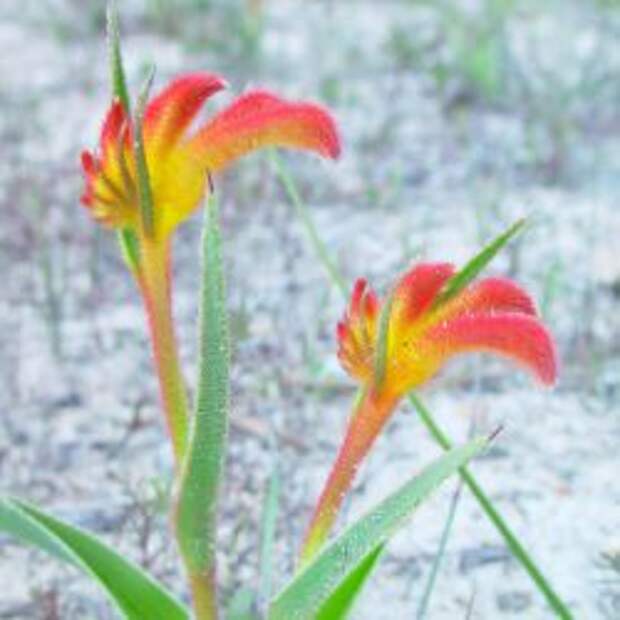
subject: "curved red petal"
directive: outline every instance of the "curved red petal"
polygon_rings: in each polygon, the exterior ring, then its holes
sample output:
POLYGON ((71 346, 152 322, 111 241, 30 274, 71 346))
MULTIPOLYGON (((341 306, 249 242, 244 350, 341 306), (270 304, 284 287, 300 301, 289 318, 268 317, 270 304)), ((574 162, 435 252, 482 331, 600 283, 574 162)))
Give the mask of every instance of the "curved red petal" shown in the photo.
POLYGON ((534 317, 519 313, 502 313, 498 314, 464 314, 449 320, 440 322, 427 330, 420 343, 423 352, 437 369, 445 361, 454 355, 470 351, 487 351, 512 359, 525 367, 544 383, 550 385, 555 382, 557 375, 557 361, 554 343, 550 334, 540 321, 534 317))
POLYGON ((117 98, 112 103, 106 114, 101 131, 100 140, 100 144, 104 157, 110 147, 115 147, 118 143, 121 131, 127 124, 127 116, 121 103, 117 98))
POLYGON ((337 324, 338 358, 344 369, 352 376, 361 380, 367 378, 372 370, 372 359, 374 352, 374 345, 377 315, 379 310, 379 300, 365 278, 361 278, 356 281, 352 291, 349 306, 342 320, 337 324))
POLYGON ((360 311, 361 301, 368 286, 368 281, 364 278, 358 278, 355 283, 352 292, 349 307, 350 314, 353 316, 357 316, 360 311))
POLYGON ((80 159, 84 174, 88 177, 90 177, 96 174, 98 168, 97 161, 93 153, 87 150, 83 150, 81 154, 80 159))
POLYGON ((463 311, 474 312, 487 311, 516 312, 535 316, 537 313, 535 305, 531 297, 519 286, 507 278, 495 277, 485 279, 472 285, 454 300, 459 309, 463 311))
POLYGON ((337 158, 340 153, 340 143, 335 123, 330 114, 320 106, 309 103, 288 102, 266 91, 252 91, 240 97, 203 127, 189 143, 190 147, 210 171, 216 171, 224 167, 232 161, 251 151, 268 146, 278 146, 312 150, 325 157, 337 158))
POLYGON ((226 82, 218 75, 202 72, 183 75, 173 81, 157 96, 148 104, 145 114, 144 128, 147 139, 154 139, 158 141, 160 146, 164 148, 171 146, 180 138, 202 106, 207 98, 226 87, 226 82))
POLYGON ((447 263, 421 263, 410 269, 401 279, 397 286, 394 296, 394 302, 392 320, 405 323, 410 323, 414 321, 430 308, 438 293, 455 271, 454 265, 447 263))

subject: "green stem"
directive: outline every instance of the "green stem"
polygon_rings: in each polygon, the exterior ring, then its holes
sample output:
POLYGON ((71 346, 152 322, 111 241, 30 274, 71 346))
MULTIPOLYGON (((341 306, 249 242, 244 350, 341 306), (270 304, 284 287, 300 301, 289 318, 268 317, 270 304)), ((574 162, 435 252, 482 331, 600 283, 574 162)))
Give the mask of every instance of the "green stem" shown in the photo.
MULTIPOLYGON (((488 517, 502 535, 507 545, 513 554, 521 563, 539 589, 543 593, 549 604, 558 617, 567 620, 572 618, 571 613, 553 589, 519 541, 500 514, 495 508, 491 500, 482 489, 467 468, 463 467, 459 471, 462 479, 475 497, 488 517)), ((430 412, 412 392, 409 396, 410 402, 414 407, 435 441, 446 451, 452 447, 452 442, 436 423, 430 412)))
POLYGON ((194 611, 196 620, 217 620, 218 616, 218 611, 216 594, 215 571, 209 571, 205 574, 195 573, 189 575, 189 580, 194 611))
POLYGON ((342 296, 346 299, 348 292, 348 288, 336 265, 332 260, 326 247, 319 235, 309 214, 300 196, 294 181, 277 152, 273 149, 269 151, 270 159, 281 182, 296 212, 302 223, 313 249, 327 273, 330 281, 334 284, 342 296))
POLYGON ((143 239, 140 247, 141 259, 137 279, 142 295, 147 314, 155 366, 159 382, 160 393, 168 430, 172 442, 176 463, 180 463, 184 453, 187 437, 188 415, 188 398, 180 364, 172 314, 170 268, 170 243, 143 239))

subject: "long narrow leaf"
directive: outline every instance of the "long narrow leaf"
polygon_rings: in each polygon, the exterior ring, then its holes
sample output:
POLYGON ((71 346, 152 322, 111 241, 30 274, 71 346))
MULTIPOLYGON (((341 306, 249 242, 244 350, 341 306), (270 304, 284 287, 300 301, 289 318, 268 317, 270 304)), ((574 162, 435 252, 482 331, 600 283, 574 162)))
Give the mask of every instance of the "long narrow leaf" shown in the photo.
MULTIPOLYGON (((475 497, 489 519, 501 534, 514 556, 522 565, 557 616, 564 620, 571 620, 573 616, 567 607, 548 581, 507 523, 467 468, 463 467, 460 471, 461 478, 475 497)), ((410 394, 409 398, 411 403, 415 408, 434 439, 445 450, 451 450, 452 442, 436 423, 432 417, 430 412, 415 395, 410 394)))
POLYGON ((210 196, 207 202, 203 240, 203 283, 201 295, 199 370, 196 409, 193 417, 187 454, 183 466, 177 511, 177 534, 184 558, 189 568, 197 574, 204 574, 214 569, 215 557, 215 525, 218 496, 223 467, 228 428, 229 390, 229 346, 228 321, 226 309, 217 203, 214 196, 210 196))
POLYGON ((148 164, 145 151, 143 131, 143 123, 145 111, 154 76, 154 68, 151 67, 140 92, 137 103, 134 120, 134 156, 136 164, 136 171, 141 219, 144 234, 149 237, 154 234, 154 214, 153 197, 148 164))
POLYGON ((454 449, 439 458, 351 526, 330 544, 309 564, 297 574, 271 604, 268 620, 311 620, 331 596, 378 546, 387 542, 399 528, 404 525, 415 510, 441 482, 454 473, 470 459, 482 450, 487 443, 487 439, 477 439, 460 448, 454 449))
POLYGON ((259 602, 267 604, 271 596, 273 572, 276 529, 280 503, 281 481, 278 465, 275 463, 268 482, 266 495, 264 501, 261 528, 259 582, 259 602))
POLYGON ((344 620, 349 616, 358 597, 367 581, 368 581, 380 559, 385 548, 385 544, 381 544, 371 551, 358 566, 342 583, 332 594, 321 608, 317 614, 316 620, 344 620))
MULTIPOLYGON (((121 103, 127 115, 131 114, 129 97, 122 56, 118 14, 115 1, 109 0, 107 7, 107 38, 110 72, 110 80, 112 93, 121 103)), ((134 272, 138 271, 140 261, 138 241, 134 232, 128 228, 118 230, 117 238, 124 260, 130 269, 134 272)))
POLYGON ((63 522, 22 501, 4 497, 0 502, 0 529, 80 569, 99 583, 123 615, 130 620, 189 620, 188 611, 167 591, 140 568, 123 557, 92 535, 74 526, 63 522))
POLYGON ((433 305, 437 307, 443 304, 455 296, 460 292, 480 274, 506 244, 516 235, 521 232, 526 223, 526 219, 520 219, 504 232, 487 245, 460 269, 447 283, 443 290, 438 296, 433 305))
POLYGON ((342 296, 346 299, 347 293, 347 286, 344 281, 336 266, 332 260, 326 247, 316 229, 311 219, 306 206, 302 199, 294 181, 282 159, 273 148, 269 153, 270 159, 277 175, 281 182, 290 201, 302 223, 313 249, 327 273, 330 281, 338 290, 342 296))
POLYGON ((122 57, 120 38, 120 32, 118 14, 115 0, 109 0, 107 8, 107 29, 108 51, 110 67, 110 74, 112 90, 114 96, 119 99, 126 113, 130 115, 130 102, 122 57))

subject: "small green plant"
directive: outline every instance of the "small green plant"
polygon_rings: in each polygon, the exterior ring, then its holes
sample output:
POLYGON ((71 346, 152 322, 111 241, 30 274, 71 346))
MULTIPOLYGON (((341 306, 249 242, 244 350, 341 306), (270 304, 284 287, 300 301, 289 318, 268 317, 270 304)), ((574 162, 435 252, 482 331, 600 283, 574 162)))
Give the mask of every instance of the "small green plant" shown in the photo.
MULTIPOLYGON (((229 328, 218 207, 212 176, 244 154, 261 147, 275 146, 301 149, 335 159, 341 150, 335 123, 327 111, 312 103, 290 102, 264 90, 249 91, 201 127, 190 132, 191 123, 207 98, 226 86, 221 77, 204 73, 182 75, 155 97, 151 97, 151 72, 133 105, 125 82, 116 12, 110 7, 108 23, 113 101, 102 125, 99 149, 82 154, 85 188, 82 201, 96 221, 116 231, 124 260, 143 298, 166 425, 174 458, 170 526, 186 575, 191 609, 139 567, 94 536, 17 498, 0 498, 0 528, 70 564, 98 582, 122 616, 134 620, 217 619, 224 612, 228 619, 308 620, 345 618, 380 560, 391 537, 442 482, 458 471, 507 540, 512 535, 464 466, 487 446, 490 438, 479 438, 453 449, 420 402, 411 397, 422 418, 446 452, 335 537, 329 538, 343 499, 353 483, 358 467, 400 402, 413 389, 429 381, 452 356, 472 350, 487 350, 514 360, 549 385, 556 379, 556 362, 553 342, 528 295, 511 280, 500 278, 475 279, 503 246, 523 228, 520 221, 491 243, 460 270, 447 263, 422 263, 407 270, 381 302, 363 279, 355 283, 346 312, 337 329, 340 363, 360 387, 342 446, 311 519, 295 572, 276 594, 272 594, 274 536, 282 483, 275 463, 267 490, 260 536, 261 578, 258 597, 245 588, 225 598, 216 567, 218 511, 228 439, 229 409, 229 328), (176 230, 202 203, 206 203, 202 249, 202 286, 199 299, 198 372, 193 403, 189 396, 177 346, 172 310, 171 244, 176 230)), ((293 182, 275 153, 272 158, 323 263, 344 295, 347 289, 304 208, 293 182)), ((523 551, 520 557, 557 614, 567 619, 571 615, 523 551)), ((510 548, 521 550, 516 539, 510 548)))

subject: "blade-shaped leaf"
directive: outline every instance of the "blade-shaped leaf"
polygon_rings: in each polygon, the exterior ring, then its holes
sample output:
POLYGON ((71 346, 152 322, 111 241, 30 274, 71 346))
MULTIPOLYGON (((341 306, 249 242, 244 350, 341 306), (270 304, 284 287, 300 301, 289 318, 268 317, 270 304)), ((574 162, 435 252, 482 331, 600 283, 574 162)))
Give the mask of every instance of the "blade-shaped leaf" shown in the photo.
POLYGON ((141 220, 144 233, 148 236, 152 236, 154 232, 154 211, 153 196, 148 165, 146 155, 143 132, 143 121, 148 98, 154 77, 154 67, 151 67, 141 89, 137 102, 134 120, 134 156, 136 164, 136 170, 141 220))
POLYGON ((126 618, 130 620, 189 620, 189 613, 174 597, 140 568, 123 557, 92 535, 76 527, 61 521, 22 501, 11 498, 1 498, 0 503, 0 529, 8 532, 18 538, 80 569, 99 583, 126 618))
POLYGON ((452 450, 439 458, 351 526, 323 550, 313 561, 300 571, 278 595, 271 604, 268 620, 311 620, 330 597, 371 552, 386 541, 406 522, 413 512, 439 484, 461 467, 487 444, 487 439, 477 439, 463 447, 452 450))
MULTIPOLYGON (((128 116, 130 112, 130 102, 123 63, 120 39, 120 32, 118 15, 115 0, 109 0, 107 8, 107 35, 111 88, 113 96, 119 100, 128 116)), ((117 235, 123 258, 128 266, 133 272, 137 272, 140 260, 138 243, 135 233, 130 229, 120 229, 117 235)))
POLYGON ((280 504, 281 484, 279 469, 277 463, 273 466, 272 473, 268 482, 267 491, 264 502, 261 527, 259 581, 259 602, 266 605, 271 597, 274 560, 276 528, 280 504))
POLYGON ((445 303, 462 291, 465 287, 477 277, 507 243, 522 230, 526 223, 526 219, 520 219, 504 232, 487 245, 478 253, 461 269, 447 282, 443 290, 437 297, 433 305, 436 308, 445 303))
POLYGON ((348 576, 336 590, 332 594, 321 608, 316 616, 316 620, 345 620, 351 612, 356 601, 361 591, 371 575, 379 560, 385 548, 385 543, 378 546, 365 557, 355 570, 351 572, 348 576))
POLYGON ((127 114, 130 114, 130 100, 127 87, 121 49, 120 38, 120 32, 118 14, 115 1, 109 0, 107 8, 107 28, 108 50, 110 66, 110 76, 113 95, 118 98, 127 114))
POLYGON ((389 344, 389 328, 392 310, 394 295, 392 291, 388 296, 384 304, 380 314, 376 345, 376 351, 374 373, 374 381, 377 386, 381 386, 385 378, 387 360, 389 344))
POLYGON ((207 201, 203 242, 203 278, 200 313, 199 372, 195 411, 190 432, 188 449, 183 465, 177 510, 177 535, 186 564, 191 571, 201 575, 212 570, 215 560, 215 523, 220 482, 223 470, 228 428, 229 394, 229 337, 217 202, 212 194, 207 201))

